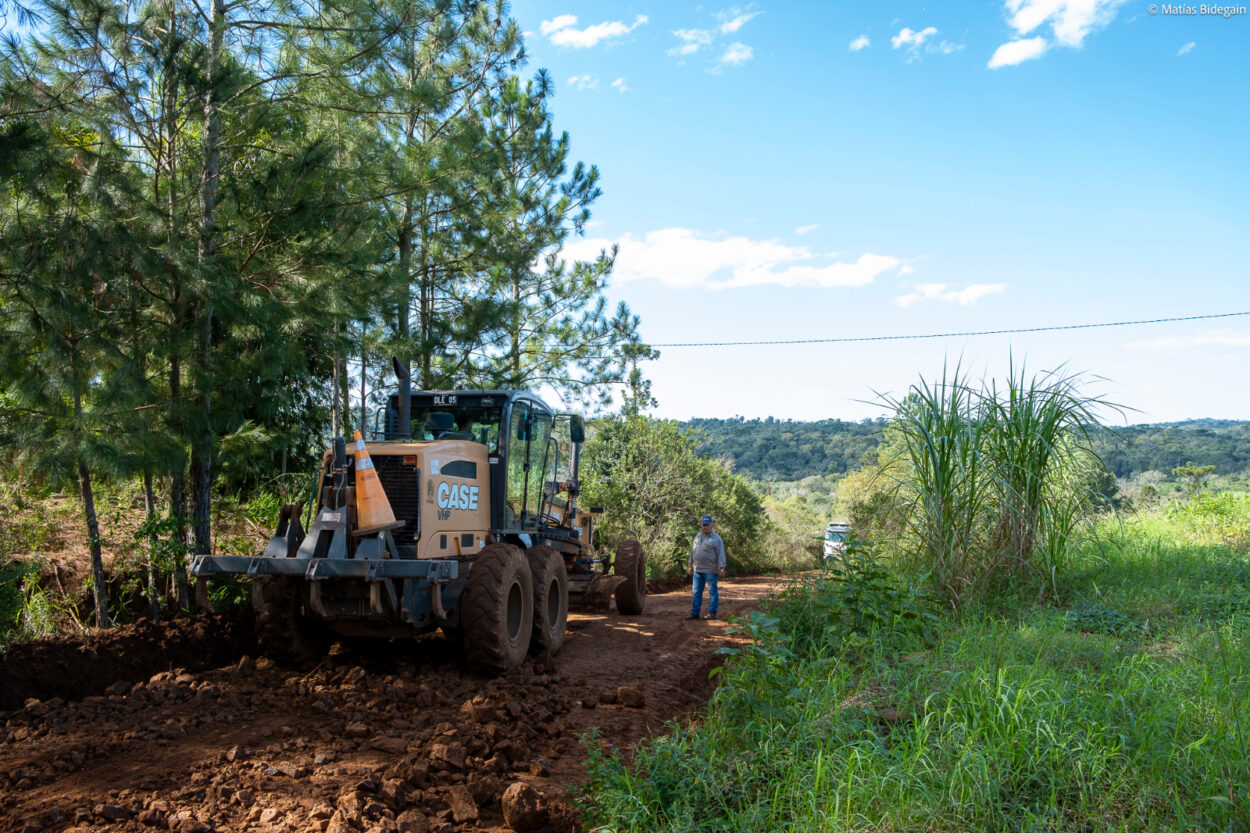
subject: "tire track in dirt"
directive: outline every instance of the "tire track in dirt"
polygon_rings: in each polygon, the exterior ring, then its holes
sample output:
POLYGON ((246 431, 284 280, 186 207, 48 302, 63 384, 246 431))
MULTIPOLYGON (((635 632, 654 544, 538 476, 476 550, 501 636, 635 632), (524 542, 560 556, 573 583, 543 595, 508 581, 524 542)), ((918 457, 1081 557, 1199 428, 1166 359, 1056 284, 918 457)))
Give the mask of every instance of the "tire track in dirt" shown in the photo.
MULTIPOLYGON (((299 833, 438 833, 475 830, 577 830, 580 824, 569 802, 568 786, 584 779, 582 734, 596 728, 599 744, 625 750, 704 706, 714 687, 707 674, 723 660, 714 649, 736 641, 725 633, 726 621, 686 621, 688 589, 649 595, 645 615, 571 613, 564 649, 556 659, 537 658, 499 679, 468 672, 458 647, 438 636, 408 641, 341 642, 315 667, 286 668, 266 658, 162 672, 136 680, 116 679, 103 692, 75 700, 45 699, 0 716, 0 833, 74 830, 299 833)), ((765 579, 732 579, 721 582, 721 615, 745 614, 776 585, 765 579)), ((84 663, 83 674, 99 681, 100 671, 84 663)))

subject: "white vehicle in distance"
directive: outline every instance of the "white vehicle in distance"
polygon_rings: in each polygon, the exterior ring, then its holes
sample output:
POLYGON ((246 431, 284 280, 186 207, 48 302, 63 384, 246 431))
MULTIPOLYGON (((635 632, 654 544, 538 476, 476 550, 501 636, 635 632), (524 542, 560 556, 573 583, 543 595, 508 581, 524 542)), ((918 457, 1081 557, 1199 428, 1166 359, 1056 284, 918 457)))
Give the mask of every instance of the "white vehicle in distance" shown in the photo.
POLYGON ((839 557, 843 555, 850 540, 850 529, 848 523, 838 522, 830 522, 826 528, 824 536, 823 549, 823 555, 826 560, 839 557))

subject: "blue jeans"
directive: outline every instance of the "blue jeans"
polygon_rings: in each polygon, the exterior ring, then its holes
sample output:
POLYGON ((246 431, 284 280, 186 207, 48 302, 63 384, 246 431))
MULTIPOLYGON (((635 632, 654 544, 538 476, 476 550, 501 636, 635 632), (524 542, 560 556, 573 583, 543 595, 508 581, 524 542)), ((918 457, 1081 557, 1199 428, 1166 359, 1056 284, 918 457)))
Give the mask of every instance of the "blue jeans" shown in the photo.
POLYGON ((693 576, 693 592, 691 616, 698 617, 702 606, 702 600, 705 583, 709 592, 709 614, 715 616, 718 610, 719 597, 718 592, 718 573, 705 573, 695 572, 693 576))

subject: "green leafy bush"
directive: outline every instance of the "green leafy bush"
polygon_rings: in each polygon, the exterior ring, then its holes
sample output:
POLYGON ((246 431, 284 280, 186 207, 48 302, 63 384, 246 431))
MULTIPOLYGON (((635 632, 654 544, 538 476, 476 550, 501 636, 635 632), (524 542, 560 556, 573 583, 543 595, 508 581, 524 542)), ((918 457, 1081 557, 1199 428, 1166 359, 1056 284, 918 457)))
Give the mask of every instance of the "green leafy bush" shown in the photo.
POLYGON ((935 619, 930 600, 913 586, 893 575, 871 549, 853 543, 840 558, 829 560, 819 575, 786 591, 765 619, 776 623, 762 628, 753 623, 746 625, 756 644, 756 650, 770 650, 771 641, 781 640, 796 657, 808 659, 825 654, 839 655, 847 652, 864 655, 883 646, 891 647, 925 638, 935 619))
POLYGON ((1068 612, 1066 618, 1066 626, 1069 630, 1087 633, 1096 633, 1120 637, 1136 636, 1143 631, 1143 626, 1126 615, 1103 604, 1096 604, 1074 609, 1068 612))
POLYGON ((653 575, 676 575, 685 571, 691 541, 698 530, 700 516, 710 514, 716 518, 716 529, 725 542, 732 572, 749 572, 767 567, 770 561, 761 541, 767 524, 760 495, 746 480, 733 474, 723 462, 697 457, 694 450, 695 438, 674 422, 636 416, 601 420, 592 423, 590 441, 586 444, 582 461, 583 504, 604 506, 605 512, 599 528, 602 545, 632 538, 642 543, 653 575))
POLYGON ((0 645, 9 641, 19 624, 19 618, 24 607, 25 598, 22 586, 27 570, 25 565, 11 560, 4 552, 0 550, 0 645))

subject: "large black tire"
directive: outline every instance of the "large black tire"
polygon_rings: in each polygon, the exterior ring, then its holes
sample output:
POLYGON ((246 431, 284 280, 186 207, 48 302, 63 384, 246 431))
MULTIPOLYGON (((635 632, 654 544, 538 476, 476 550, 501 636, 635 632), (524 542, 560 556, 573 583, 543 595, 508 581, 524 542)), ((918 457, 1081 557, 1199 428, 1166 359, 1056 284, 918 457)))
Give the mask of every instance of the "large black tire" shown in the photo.
POLYGON ((546 653, 555 654, 563 644, 568 616, 568 580, 564 560, 554 548, 543 545, 530 548, 526 553, 533 580, 533 632, 529 652, 535 655, 546 653))
POLYGON ((482 672, 500 674, 518 667, 525 658, 531 641, 533 626, 533 584, 528 563, 520 549, 510 544, 496 543, 486 546, 474 559, 470 569, 461 610, 461 616, 466 654, 470 666, 482 672))
POLYGON ((618 612, 629 615, 636 615, 644 612, 646 597, 646 569, 645 558, 640 543, 634 540, 625 540, 618 545, 614 564, 614 574, 629 578, 616 589, 615 596, 618 612))

